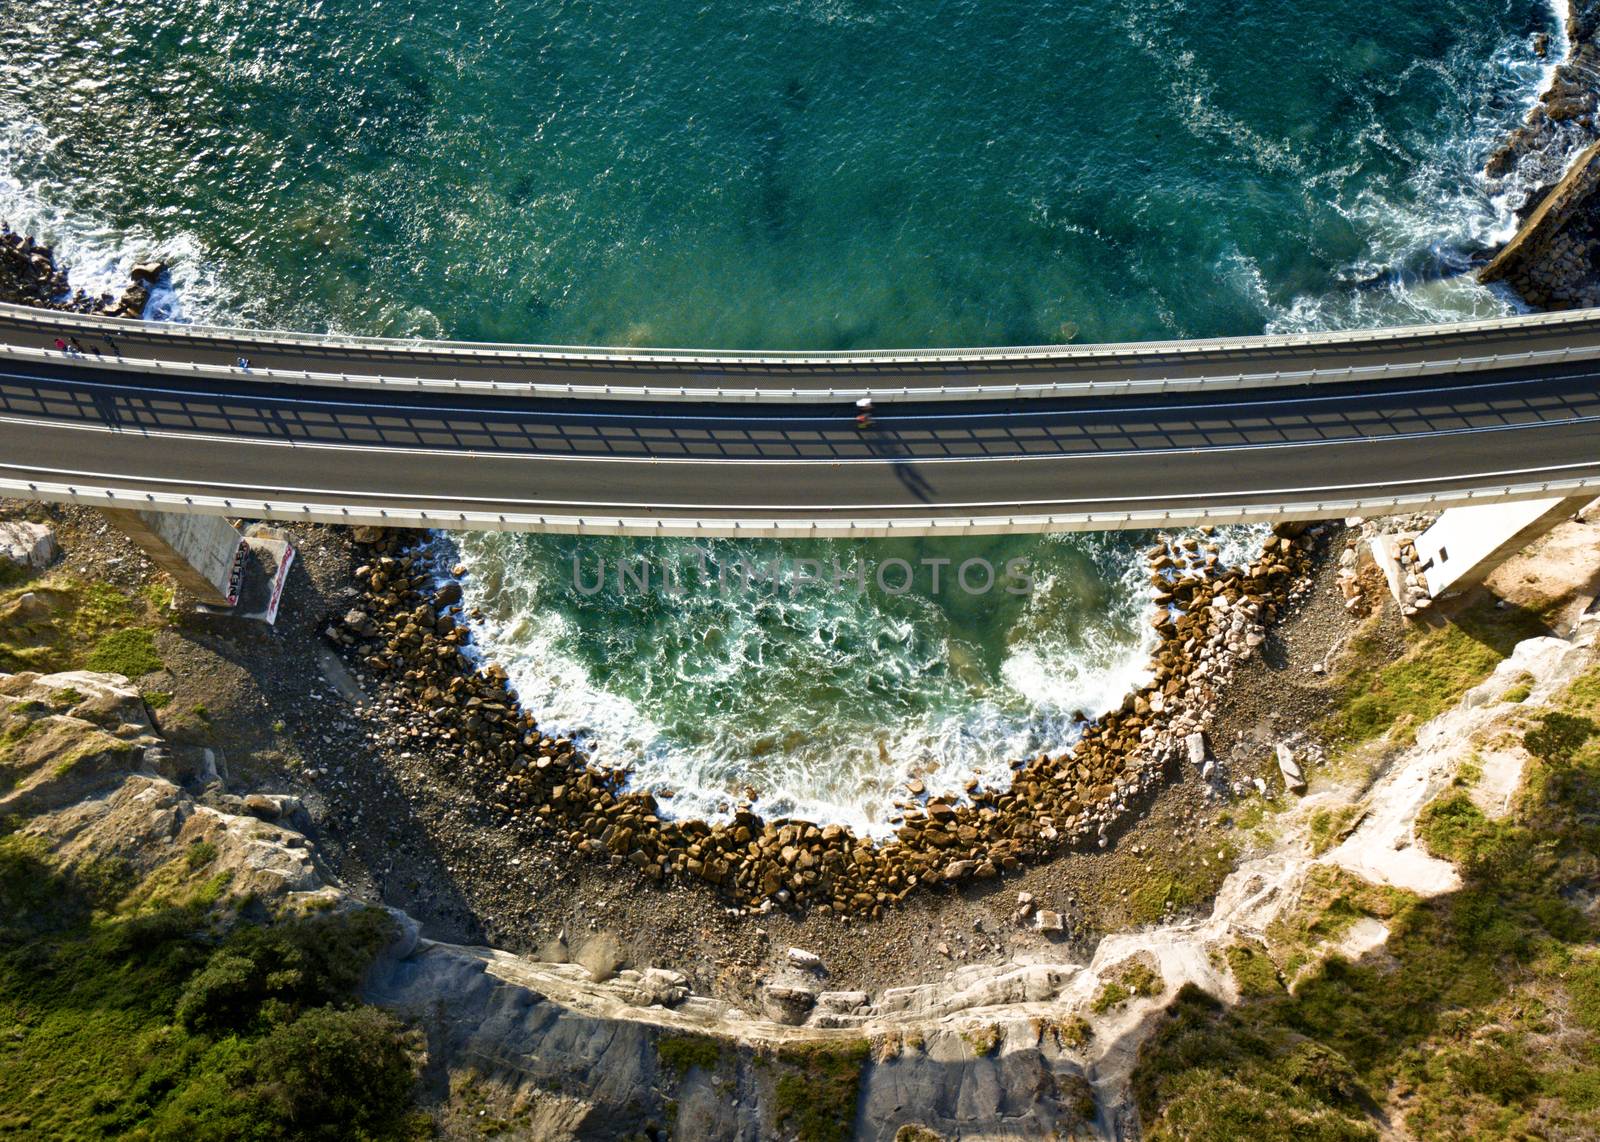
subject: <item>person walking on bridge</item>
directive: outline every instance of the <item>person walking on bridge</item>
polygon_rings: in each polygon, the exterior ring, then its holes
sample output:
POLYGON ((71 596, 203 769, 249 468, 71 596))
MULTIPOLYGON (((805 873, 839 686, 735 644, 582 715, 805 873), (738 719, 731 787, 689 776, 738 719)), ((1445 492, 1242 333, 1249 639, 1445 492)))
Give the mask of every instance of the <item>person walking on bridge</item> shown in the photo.
POLYGON ((856 403, 857 412, 856 421, 856 427, 860 430, 865 430, 874 427, 875 423, 873 415, 874 411, 874 405, 871 397, 862 397, 856 403))

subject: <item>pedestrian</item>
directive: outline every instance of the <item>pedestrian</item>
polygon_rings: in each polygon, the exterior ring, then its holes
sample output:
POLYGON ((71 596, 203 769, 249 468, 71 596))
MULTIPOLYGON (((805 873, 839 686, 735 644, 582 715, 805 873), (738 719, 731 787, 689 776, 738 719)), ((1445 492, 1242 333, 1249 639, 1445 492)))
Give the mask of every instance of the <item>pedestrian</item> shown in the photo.
POLYGON ((83 356, 84 352, 83 348, 76 337, 70 337, 68 341, 69 346, 74 355, 83 356))
POLYGON ((249 371, 250 365, 249 359, 241 355, 236 362, 238 368, 245 371, 249 371))
POLYGON ((874 420, 873 416, 874 406, 871 397, 862 397, 856 403, 857 412, 856 421, 856 428, 863 430, 868 429, 874 426, 874 420))
POLYGON ((65 340, 58 337, 54 340, 54 345, 57 351, 64 353, 68 352, 68 346, 65 340))

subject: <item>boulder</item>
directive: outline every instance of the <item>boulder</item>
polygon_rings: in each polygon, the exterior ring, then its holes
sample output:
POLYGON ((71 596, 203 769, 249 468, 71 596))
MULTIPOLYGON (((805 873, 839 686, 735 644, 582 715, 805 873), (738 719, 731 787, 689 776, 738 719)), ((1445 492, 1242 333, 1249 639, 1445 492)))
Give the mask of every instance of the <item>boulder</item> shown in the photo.
POLYGON ((786 1025, 797 1026, 805 1022, 816 1003, 818 992, 811 988, 799 985, 772 983, 762 989, 762 1007, 769 1018, 786 1025))
POLYGON ((644 970, 628 995, 628 1001, 635 1006, 645 1007, 654 1006, 673 1007, 687 998, 690 992, 688 978, 682 973, 667 969, 649 968, 644 970))
POLYGON ((57 557, 58 550, 52 529, 42 524, 17 521, 0 522, 0 561, 8 562, 30 570, 43 570, 57 557))
POLYGON ((1306 790, 1307 784, 1302 771, 1295 759, 1292 749, 1285 743, 1279 742, 1275 747, 1277 762, 1284 779, 1286 787, 1293 792, 1300 793, 1306 790))
POLYGON ((1197 731, 1187 735, 1184 740, 1189 762, 1196 766, 1202 766, 1207 762, 1208 753, 1206 737, 1203 731, 1197 731))
POLYGON ((810 970, 823 970, 823 962, 821 958, 812 952, 796 947, 790 947, 786 953, 788 961, 795 966, 810 970))
POLYGON ((1058 911, 1046 909, 1039 909, 1034 915, 1034 926, 1037 931, 1048 933, 1059 933, 1064 931, 1065 927, 1064 919, 1058 911))

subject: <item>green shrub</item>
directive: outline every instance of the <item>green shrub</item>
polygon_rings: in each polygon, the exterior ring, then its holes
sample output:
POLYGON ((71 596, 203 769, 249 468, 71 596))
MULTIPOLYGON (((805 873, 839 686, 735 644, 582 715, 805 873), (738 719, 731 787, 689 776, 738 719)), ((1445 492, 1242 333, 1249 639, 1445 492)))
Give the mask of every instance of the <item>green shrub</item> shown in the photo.
POLYGON ((708 1072, 715 1070, 722 1058, 722 1047, 716 1040, 706 1036, 694 1035, 677 1036, 666 1035, 657 1040, 657 1052, 662 1064, 680 1077, 696 1067, 708 1072))
POLYGON ((1600 729, 1594 722, 1587 718, 1560 712, 1552 712, 1543 716, 1540 726, 1524 734, 1524 744, 1529 753, 1550 765, 1561 765, 1571 761, 1576 754, 1600 729))
POLYGON ((253 1041, 223 1039, 207 1053, 181 1091, 163 1104, 152 1120, 152 1132, 159 1137, 223 1140, 237 1138, 331 1139, 404 1137, 415 1131, 409 1097, 415 1075, 396 1020, 373 1008, 338 1009, 323 1007, 310 1010, 253 1041))
POLYGON ((162 670, 164 665, 156 651, 152 631, 141 628, 127 628, 111 632, 100 639, 90 653, 87 664, 90 670, 121 675, 133 679, 162 670))
POLYGON ((789 1072, 778 1077, 775 1088, 774 1113, 779 1124, 791 1124, 799 1142, 843 1142, 852 1137, 859 1095, 860 1071, 868 1056, 869 1046, 865 1040, 780 1049, 778 1060, 789 1072))
POLYGON ((212 842, 202 841, 190 846, 185 855, 186 867, 191 871, 195 871, 210 863, 216 858, 218 851, 216 846, 212 842))

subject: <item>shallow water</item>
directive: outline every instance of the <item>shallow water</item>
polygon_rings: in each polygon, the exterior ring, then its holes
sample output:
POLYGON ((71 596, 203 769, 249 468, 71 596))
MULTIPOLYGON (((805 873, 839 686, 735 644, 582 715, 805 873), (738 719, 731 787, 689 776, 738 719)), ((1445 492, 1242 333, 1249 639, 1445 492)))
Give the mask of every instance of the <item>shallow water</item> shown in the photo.
MULTIPOLYGON (((826 349, 1166 338, 1459 318, 1507 312, 1507 300, 1454 274, 1471 251, 1510 234, 1516 187, 1496 198, 1479 173, 1489 149, 1524 113, 1554 61, 1534 57, 1534 33, 1562 31, 1543 0, 935 0, 596 5, 565 0, 319 0, 75 2, 0 4, 0 216, 55 241, 85 284, 116 284, 135 254, 160 253, 176 266, 164 316, 360 332, 525 341, 826 349)), ((913 772, 956 786, 972 771, 1000 781, 1009 758, 1070 741, 1077 714, 1114 705, 1138 677, 1147 650, 1137 536, 785 547, 791 558, 1027 558, 1040 588, 1029 597, 930 590, 725 596, 702 588, 674 597, 577 590, 569 562, 643 556, 672 563, 769 558, 776 547, 479 536, 462 542, 487 649, 506 661, 547 726, 591 731, 601 750, 700 810, 752 791, 771 809, 881 824, 892 784, 913 772)))

